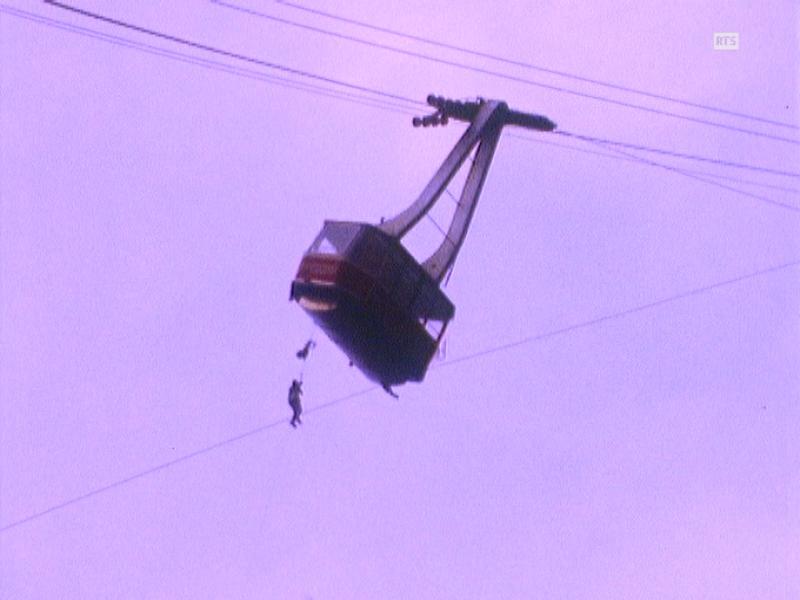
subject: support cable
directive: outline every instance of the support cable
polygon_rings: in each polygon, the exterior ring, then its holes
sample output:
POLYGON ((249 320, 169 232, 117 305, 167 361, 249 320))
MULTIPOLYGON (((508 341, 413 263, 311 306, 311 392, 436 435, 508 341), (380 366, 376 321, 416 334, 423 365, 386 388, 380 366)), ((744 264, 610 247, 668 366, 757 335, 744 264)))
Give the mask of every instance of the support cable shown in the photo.
MULTIPOLYGON (((297 22, 221 0, 211 0, 214 4, 285 25, 302 29, 371 47, 460 69, 507 80, 578 97, 678 119, 682 120, 782 142, 800 145, 800 140, 740 127, 702 118, 694 117, 643 105, 545 83, 499 71, 467 64, 360 38, 297 22)), ((56 0, 44 0, 50 3, 56 0)))
POLYGON ((560 130, 555 130, 554 134, 572 138, 584 141, 595 142, 605 145, 614 146, 654 153, 680 158, 710 163, 733 168, 745 169, 749 170, 795 178, 800 178, 800 172, 792 171, 787 171, 765 167, 746 164, 695 155, 641 145, 606 139, 560 130))
MULTIPOLYGON (((639 305, 545 332, 533 335, 436 364, 431 368, 436 369, 474 360, 480 357, 510 350, 525 345, 542 341, 596 325, 629 316, 745 281, 791 268, 800 266, 800 260, 794 260, 736 277, 720 281, 639 305)), ((221 448, 265 432, 286 423, 287 419, 279 419, 245 432, 204 447, 179 457, 152 467, 52 506, 25 517, 0 526, 0 533, 6 532, 60 510, 123 486, 137 480, 221 448)), ((309 413, 322 411, 349 400, 377 390, 379 386, 372 386, 314 407, 304 412, 309 413)))
MULTIPOLYGON (((530 63, 476 50, 381 26, 317 9, 287 0, 273 0, 279 5, 370 30, 417 42, 511 65, 579 81, 616 90, 691 107, 786 128, 800 130, 798 125, 766 118, 674 97, 647 91, 619 84, 612 83, 530 63)), ((210 0, 214 3, 221 4, 218 0, 210 0)))
POLYGON ((414 99, 396 94, 384 92, 375 89, 298 69, 249 56, 151 29, 83 9, 55 0, 44 0, 45 4, 62 9, 99 21, 190 47, 268 68, 362 92, 365 92, 393 100, 397 100, 416 105, 421 104, 414 99))
POLYGON ((20 10, 0 4, 0 12, 5 14, 78 35, 168 59, 252 80, 268 83, 317 95, 345 101, 355 104, 407 115, 413 115, 417 113, 407 105, 321 85, 287 78, 244 67, 229 64, 173 50, 168 49, 83 27, 20 10))

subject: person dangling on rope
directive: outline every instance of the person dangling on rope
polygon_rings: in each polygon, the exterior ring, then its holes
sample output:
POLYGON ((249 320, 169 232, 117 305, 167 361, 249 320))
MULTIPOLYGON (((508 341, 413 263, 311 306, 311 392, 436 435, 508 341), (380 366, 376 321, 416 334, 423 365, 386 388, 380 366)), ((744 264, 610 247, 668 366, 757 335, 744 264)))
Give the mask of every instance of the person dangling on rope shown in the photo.
POLYGON ((302 424, 300 417, 302 413, 301 399, 302 391, 302 382, 294 379, 289 390, 288 398, 288 402, 293 411, 293 416, 290 423, 292 427, 296 428, 298 424, 302 424))
POLYGON ((313 339, 309 339, 306 343, 303 348, 296 353, 297 358, 304 360, 308 357, 310 350, 314 348, 316 344, 313 339))

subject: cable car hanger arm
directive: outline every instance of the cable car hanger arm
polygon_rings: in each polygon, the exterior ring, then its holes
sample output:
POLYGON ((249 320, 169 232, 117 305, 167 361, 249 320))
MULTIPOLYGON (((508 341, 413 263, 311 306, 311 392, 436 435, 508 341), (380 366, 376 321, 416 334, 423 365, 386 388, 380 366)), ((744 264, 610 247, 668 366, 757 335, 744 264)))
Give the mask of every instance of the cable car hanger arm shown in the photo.
POLYGON ((455 307, 440 287, 443 277, 451 267, 464 240, 503 127, 506 123, 550 131, 555 125, 543 117, 510 111, 505 103, 499 101, 455 102, 430 95, 427 102, 438 109, 436 113, 413 121, 416 126, 444 124, 451 118, 468 122, 469 126, 421 194, 409 207, 389 221, 378 225, 328 220, 312 245, 305 253, 291 286, 291 295, 363 373, 393 395, 390 387, 410 381, 421 382, 454 314, 455 307), (435 203, 474 148, 477 148, 444 242, 424 261, 419 261, 401 244, 401 239, 435 203))
POLYGON ((454 261, 463 243, 504 125, 515 125, 538 130, 551 131, 557 126, 546 117, 510 110, 505 102, 499 101, 458 102, 431 95, 426 102, 437 109, 435 114, 412 120, 414 126, 445 125, 450 118, 469 122, 470 125, 414 203, 395 217, 384 222, 379 226, 383 231, 399 239, 403 237, 433 206, 476 145, 478 149, 446 236, 441 245, 422 265, 435 281, 440 282, 454 261))
POLYGON ((452 265, 464 241, 489 169, 501 132, 501 126, 492 129, 483 137, 479 143, 475 158, 469 172, 445 238, 440 245, 426 261, 421 265, 436 282, 440 283, 452 265))
MULTIPOLYGON (((394 217, 381 224, 380 228, 385 232, 399 239, 406 235, 411 228, 427 213, 439 198, 472 150, 489 129, 499 129, 501 125, 503 103, 490 101, 481 106, 470 125, 416 200, 406 209, 394 217)), ((430 121, 426 124, 433 124, 443 121, 430 121)))

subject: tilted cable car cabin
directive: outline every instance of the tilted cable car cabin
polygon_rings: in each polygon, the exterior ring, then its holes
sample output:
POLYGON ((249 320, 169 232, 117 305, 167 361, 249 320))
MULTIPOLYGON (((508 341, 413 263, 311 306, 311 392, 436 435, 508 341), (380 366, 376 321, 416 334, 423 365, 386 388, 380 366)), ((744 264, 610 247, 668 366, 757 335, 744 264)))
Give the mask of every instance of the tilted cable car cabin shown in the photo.
POLYGON ((359 223, 326 221, 322 230, 304 257, 292 287, 292 295, 326 333, 368 377, 387 387, 408 381, 421 381, 449 320, 453 317, 454 307, 433 279, 396 239, 373 225, 359 223))
POLYGON ((465 237, 503 126, 511 124, 546 131, 554 129, 556 125, 544 117, 509 110, 507 104, 498 101, 456 102, 429 95, 428 103, 438 109, 434 115, 414 120, 414 126, 446 124, 451 117, 471 124, 416 201, 400 214, 378 225, 339 221, 326 221, 322 230, 304 255, 291 287, 290 297, 299 304, 363 373, 391 393, 391 386, 411 381, 421 382, 456 308, 440 288, 441 281, 452 265, 465 237), (477 150, 454 215, 444 241, 428 259, 419 264, 401 243, 401 239, 430 209, 441 196, 449 182, 476 146, 477 150))

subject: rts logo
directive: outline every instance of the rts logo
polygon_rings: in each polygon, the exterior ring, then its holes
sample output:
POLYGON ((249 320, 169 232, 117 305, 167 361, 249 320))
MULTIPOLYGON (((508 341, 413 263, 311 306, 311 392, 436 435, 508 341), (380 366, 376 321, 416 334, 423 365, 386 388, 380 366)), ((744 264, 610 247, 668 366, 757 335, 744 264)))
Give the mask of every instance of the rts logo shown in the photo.
POLYGON ((738 32, 729 32, 727 33, 714 33, 714 50, 739 50, 739 36, 738 32))

